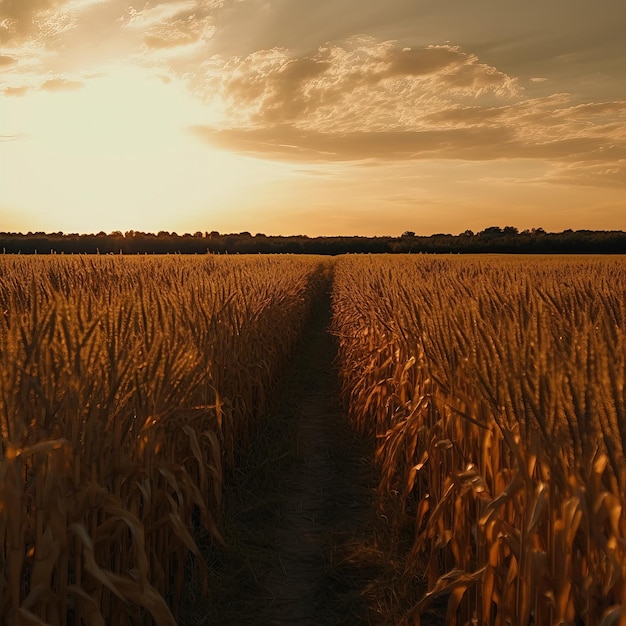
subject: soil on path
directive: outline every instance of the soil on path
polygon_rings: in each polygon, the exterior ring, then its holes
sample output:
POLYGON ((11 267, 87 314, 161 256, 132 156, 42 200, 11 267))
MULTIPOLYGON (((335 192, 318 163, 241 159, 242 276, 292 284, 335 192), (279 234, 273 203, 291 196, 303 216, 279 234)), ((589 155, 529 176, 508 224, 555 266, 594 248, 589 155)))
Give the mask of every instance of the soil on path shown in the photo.
POLYGON ((351 431, 340 402, 338 377, 334 364, 336 344, 328 329, 330 321, 330 297, 326 293, 318 304, 295 358, 286 368, 284 385, 275 409, 263 429, 255 438, 226 488, 226 538, 230 547, 227 551, 212 547, 209 565, 214 572, 213 591, 204 610, 189 617, 187 623, 294 625, 319 624, 373 624, 367 601, 369 583, 376 579, 381 563, 380 553, 373 547, 376 521, 375 488, 376 480, 372 467, 373 449, 351 431))

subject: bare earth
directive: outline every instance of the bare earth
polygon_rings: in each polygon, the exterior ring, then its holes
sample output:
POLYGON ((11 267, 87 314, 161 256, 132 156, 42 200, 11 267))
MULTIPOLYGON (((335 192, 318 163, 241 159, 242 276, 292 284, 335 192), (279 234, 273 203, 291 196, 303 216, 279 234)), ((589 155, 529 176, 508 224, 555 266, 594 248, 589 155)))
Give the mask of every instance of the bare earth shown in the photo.
POLYGON ((191 599, 181 618, 181 624, 265 624, 269 625, 344 624, 351 625, 381 623, 372 610, 371 586, 382 566, 380 552, 374 546, 376 517, 375 506, 375 475, 372 468, 372 450, 351 431, 339 399, 338 377, 333 363, 336 353, 335 340, 327 331, 330 320, 330 302, 327 294, 320 302, 293 362, 287 365, 282 389, 276 407, 263 430, 252 443, 226 488, 226 536, 230 550, 209 546, 207 556, 211 569, 217 572, 210 596, 205 602, 191 599))

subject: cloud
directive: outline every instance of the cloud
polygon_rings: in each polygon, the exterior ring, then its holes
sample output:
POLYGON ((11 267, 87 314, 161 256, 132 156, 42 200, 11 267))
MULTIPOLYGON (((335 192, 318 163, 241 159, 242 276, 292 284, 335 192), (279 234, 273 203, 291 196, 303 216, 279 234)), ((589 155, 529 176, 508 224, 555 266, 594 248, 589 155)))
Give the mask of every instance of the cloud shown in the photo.
POLYGON ((46 81, 42 84, 40 88, 45 91, 55 92, 60 91, 70 91, 80 89, 85 85, 82 82, 70 80, 62 78, 54 78, 46 81))
POLYGON ((489 146, 495 147, 512 140, 510 132, 503 128, 482 129, 478 131, 467 129, 440 131, 357 131, 346 133, 328 133, 298 130, 288 126, 283 126, 250 130, 219 130, 201 126, 194 126, 190 130, 197 136, 217 147, 280 160, 311 162, 336 161, 354 161, 366 159, 396 160, 426 158, 440 158, 450 154, 451 149, 461 159, 461 153, 480 149, 484 151, 489 146))
MULTIPOLYGON (((99 5, 110 11, 113 4, 112 0, 0 0, 0 44, 32 53, 34 48, 41 52, 46 49, 56 48, 61 53, 63 46, 57 45, 59 36, 70 31, 84 27, 79 39, 84 34, 88 36, 93 24, 82 23, 84 16, 88 14, 89 10, 99 5)), ((102 21, 98 26, 100 30, 107 30, 111 24, 102 21)), ((91 33, 90 40, 92 42, 100 37, 100 33, 91 33)), ((119 8, 115 9, 115 13, 119 13, 119 8)))
POLYGON ((54 0, 4 0, 0 5, 0 21, 5 31, 25 29, 35 14, 51 7, 58 3, 54 0))
POLYGON ((270 123, 292 123, 298 127, 349 131, 371 129, 382 130, 391 128, 418 129, 420 118, 431 110, 436 111, 446 104, 465 99, 471 101, 485 97, 510 98, 518 92, 517 81, 495 68, 479 62, 478 58, 455 45, 429 46, 417 49, 402 48, 396 41, 377 41, 371 37, 357 36, 340 44, 326 45, 309 55, 294 56, 287 50, 280 48, 258 51, 243 57, 222 58, 217 55, 203 64, 195 85, 206 94, 218 93, 230 108, 239 124, 260 125, 270 123))
POLYGON ((329 133, 299 130, 287 125, 271 127, 247 130, 239 129, 217 129, 205 126, 196 126, 189 128, 193 134, 216 147, 231 151, 241 152, 257 157, 296 162, 353 161, 373 159, 384 161, 393 161, 427 159, 448 159, 474 161, 517 158, 579 161, 584 158, 590 161, 603 161, 607 159, 626 159, 626 145, 615 147, 608 152, 601 138, 582 137, 539 142, 524 142, 513 127, 501 126, 471 128, 437 129, 418 131, 357 131, 345 133, 329 133))
POLYGON ((281 48, 257 51, 244 57, 212 57, 203 66, 195 84, 206 94, 219 94, 230 114, 223 126, 195 126, 191 130, 197 137, 221 148, 263 158, 299 162, 444 159, 475 161, 521 159, 572 165, 570 170, 561 169, 559 181, 580 174, 590 181, 611 180, 610 164, 626 157, 626 101, 574 103, 569 93, 557 93, 538 98, 527 98, 515 78, 481 61, 477 56, 451 44, 413 48, 401 47, 398 43, 359 36, 340 43, 326 45, 309 54, 297 55, 281 48), (589 169, 573 168, 574 163, 592 164, 589 169))
POLYGON ((626 155, 621 158, 609 163, 599 163, 579 162, 562 165, 557 168, 546 177, 546 181, 551 183, 563 185, 574 185, 590 187, 606 187, 622 189, 626 189, 626 155))
POLYGON ((622 128, 626 121, 626 101, 593 102, 573 105, 569 94, 555 94, 549 97, 530 99, 521 99, 516 102, 497 106, 453 106, 427 115, 425 119, 426 124, 442 127, 450 127, 497 124, 517 125, 527 140, 531 135, 538 141, 545 141, 561 139, 565 137, 596 136, 604 136, 609 140, 626 138, 626 129, 622 128))
POLYGON ((458 49, 448 46, 430 46, 426 48, 416 49, 408 47, 394 53, 389 63, 388 72, 389 75, 412 76, 418 76, 432 74, 451 66, 458 66, 461 59, 459 58, 458 49))
POLYGON ((20 97, 26 94, 30 87, 24 86, 20 87, 9 87, 5 88, 4 93, 5 96, 14 97, 20 97))
POLYGON ((0 68, 9 66, 14 64, 18 61, 13 57, 4 55, 0 55, 0 68))
POLYGON ((209 40, 215 32, 214 19, 215 10, 224 3, 216 0, 175 0, 146 6, 140 11, 131 7, 123 20, 124 28, 140 33, 144 43, 148 49, 159 50, 173 49, 182 46, 188 46, 209 40))
POLYGON ((62 29, 68 25, 62 23, 62 16, 56 14, 56 10, 69 0, 3 0, 0 4, 0 43, 9 43, 15 40, 26 39, 35 32, 42 30, 50 32, 55 29, 62 29))

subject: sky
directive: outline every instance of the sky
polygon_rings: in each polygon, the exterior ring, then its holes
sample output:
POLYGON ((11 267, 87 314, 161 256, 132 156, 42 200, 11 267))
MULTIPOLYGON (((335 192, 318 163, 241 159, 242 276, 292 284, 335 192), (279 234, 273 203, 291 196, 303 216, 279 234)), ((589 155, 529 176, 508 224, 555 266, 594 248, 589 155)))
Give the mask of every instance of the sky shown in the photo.
POLYGON ((521 229, 626 229, 626 1, 555 0, 518 3, 491 0, 0 0, 0 231, 88 233, 134 230, 148 232, 242 232, 290 235, 399 235, 407 229, 424 235, 511 225, 521 229))

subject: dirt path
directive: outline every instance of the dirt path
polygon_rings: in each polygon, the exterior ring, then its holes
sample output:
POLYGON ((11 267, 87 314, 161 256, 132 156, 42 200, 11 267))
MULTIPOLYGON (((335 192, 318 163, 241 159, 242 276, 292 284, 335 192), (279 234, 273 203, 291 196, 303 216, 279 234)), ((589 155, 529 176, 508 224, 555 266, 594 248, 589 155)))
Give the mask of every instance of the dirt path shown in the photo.
MULTIPOLYGON (((214 582, 214 596, 203 623, 288 625, 323 624, 371 624, 363 597, 369 581, 375 578, 380 556, 370 549, 375 521, 375 480, 371 465, 372 451, 351 432, 339 400, 338 378, 333 363, 336 353, 334 338, 327 331, 330 320, 330 300, 328 294, 320 301, 295 360, 287 367, 285 384, 276 409, 263 432, 259 434, 228 487, 226 509, 229 552, 212 551, 210 565, 218 574, 214 582)), ((200 623, 202 619, 189 619, 188 623, 200 623)))

